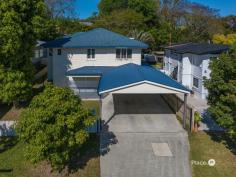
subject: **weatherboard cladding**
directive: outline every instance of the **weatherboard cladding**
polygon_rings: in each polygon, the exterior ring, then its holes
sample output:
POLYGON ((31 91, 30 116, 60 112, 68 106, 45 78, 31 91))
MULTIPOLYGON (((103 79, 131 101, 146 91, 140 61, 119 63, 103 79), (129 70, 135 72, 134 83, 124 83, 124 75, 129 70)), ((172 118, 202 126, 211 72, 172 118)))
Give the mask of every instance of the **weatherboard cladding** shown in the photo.
POLYGON ((65 36, 65 37, 50 41, 43 45, 44 47, 49 48, 124 48, 139 48, 144 49, 148 48, 148 45, 144 43, 127 37, 102 28, 98 28, 85 32, 80 32, 65 36))
POLYGON ((188 43, 184 44, 180 44, 169 46, 163 47, 166 49, 172 50, 176 52, 177 53, 182 53, 180 54, 189 53, 201 55, 204 54, 219 54, 225 51, 229 50, 229 45, 217 44, 199 43, 188 43))
POLYGON ((141 82, 146 81, 152 82, 156 84, 162 85, 176 89, 181 90, 185 92, 189 92, 191 91, 176 81, 172 79, 171 78, 160 71, 153 68, 149 66, 142 66, 130 63, 131 64, 122 65, 118 67, 112 68, 114 69, 109 70, 102 75, 99 85, 98 92, 99 93, 110 90, 141 82))

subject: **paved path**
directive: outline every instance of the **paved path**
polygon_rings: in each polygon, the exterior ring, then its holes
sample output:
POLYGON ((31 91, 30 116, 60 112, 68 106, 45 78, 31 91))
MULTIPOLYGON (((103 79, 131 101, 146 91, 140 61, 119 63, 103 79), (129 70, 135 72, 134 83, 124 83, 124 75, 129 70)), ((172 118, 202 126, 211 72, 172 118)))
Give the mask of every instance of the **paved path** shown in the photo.
MULTIPOLYGON (((153 109, 159 109, 161 110, 160 114, 121 114, 114 116, 101 133, 100 139, 101 147, 101 155, 100 159, 101 177, 191 177, 191 172, 189 162, 189 146, 187 134, 182 128, 176 119, 175 115, 170 112, 168 107, 162 99, 152 104, 153 109), (172 156, 157 156, 157 150, 161 153, 165 154, 167 149, 155 149, 153 145, 158 145, 159 148, 161 143, 167 145, 172 156)), ((134 107, 138 108, 134 98, 132 98, 133 100, 134 107)), ((145 105, 141 104, 143 110, 145 105)), ((161 99, 160 97, 156 99, 161 99)))
MULTIPOLYGON (((207 100, 205 100, 191 96, 188 96, 188 98, 187 103, 192 107, 198 112, 202 115, 203 119, 200 123, 200 125, 199 130, 204 131, 224 131, 224 129, 219 126, 209 115, 207 112, 207 108, 209 107, 207 103, 207 100)), ((182 94, 178 94, 178 97, 183 100, 184 99, 182 94)))

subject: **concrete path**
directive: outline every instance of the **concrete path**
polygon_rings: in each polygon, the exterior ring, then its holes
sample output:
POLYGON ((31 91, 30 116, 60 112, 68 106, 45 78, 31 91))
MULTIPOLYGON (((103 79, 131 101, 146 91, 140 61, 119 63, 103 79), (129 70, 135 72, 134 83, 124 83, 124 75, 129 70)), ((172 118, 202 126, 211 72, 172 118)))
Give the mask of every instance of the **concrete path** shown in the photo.
MULTIPOLYGON (((204 131, 214 131, 212 132, 219 131, 224 131, 224 129, 217 124, 210 116, 207 112, 208 107, 207 100, 205 100, 192 96, 188 96, 188 100, 187 101, 188 105, 192 107, 198 112, 202 115, 203 118, 200 124, 199 130, 204 131)), ((184 99, 182 94, 178 94, 178 97, 183 100, 184 99)))
MULTIPOLYGON (((103 129, 100 136, 101 152, 100 163, 101 173, 101 177, 191 177, 191 172, 189 162, 189 146, 187 133, 184 131, 174 115, 164 101, 160 97, 156 97, 149 103, 144 99, 126 96, 126 98, 119 99, 119 104, 124 104, 122 109, 118 108, 122 113, 125 113, 124 109, 130 108, 134 107, 140 111, 145 112, 145 101, 147 105, 151 105, 152 110, 159 110, 159 114, 119 114, 114 116, 106 125, 103 129), (133 105, 130 105, 129 100, 131 99, 133 105), (171 156, 166 156, 166 154, 171 154, 171 156)), ((134 113, 136 111, 128 109, 129 113, 134 113)), ((149 111, 153 112, 150 107, 146 107, 149 111)))

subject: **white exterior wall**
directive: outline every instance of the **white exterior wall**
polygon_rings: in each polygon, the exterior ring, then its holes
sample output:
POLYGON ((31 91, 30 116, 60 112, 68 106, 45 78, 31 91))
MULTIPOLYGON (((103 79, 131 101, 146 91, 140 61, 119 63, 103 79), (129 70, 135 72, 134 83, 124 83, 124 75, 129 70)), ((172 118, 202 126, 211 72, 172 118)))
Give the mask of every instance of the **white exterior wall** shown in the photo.
POLYGON ((164 62, 164 71, 166 74, 170 76, 176 67, 178 67, 178 70, 177 81, 182 82, 182 55, 177 53, 171 53, 170 49, 165 51, 164 62))
POLYGON ((191 79, 192 71, 192 66, 190 61, 190 57, 187 55, 183 55, 182 64, 182 83, 183 85, 188 87, 191 88, 191 81, 192 83, 191 79))
POLYGON ((116 49, 95 49, 95 58, 93 59, 87 59, 87 49, 62 49, 62 53, 61 55, 57 55, 57 49, 53 49, 53 62, 52 73, 53 83, 58 86, 62 86, 62 87, 70 85, 69 80, 65 75, 68 70, 74 69, 85 66, 118 66, 129 63, 134 63, 140 65, 141 65, 141 49, 132 49, 132 59, 116 59, 116 49))
POLYGON ((102 121, 103 121, 107 122, 114 114, 115 113, 114 106, 113 96, 112 93, 108 93, 110 94, 103 94, 102 97, 102 104, 101 109, 102 107, 101 116, 102 121), (110 111, 107 111, 108 110, 110 111))
POLYGON ((171 75, 172 71, 173 73, 173 68, 177 66, 179 67, 178 76, 178 81, 187 87, 193 90, 196 96, 203 99, 206 99, 208 92, 206 88, 204 86, 203 79, 204 77, 209 78, 210 78, 210 72, 211 72, 209 68, 210 58, 213 57, 218 57, 219 55, 208 54, 204 55, 186 54, 180 55, 173 55, 170 50, 166 50, 165 52, 164 63, 165 64, 164 71, 167 75, 171 75), (197 88, 196 89, 193 85, 193 77, 199 79, 199 87, 197 88), (179 59, 180 56, 183 59, 179 59))

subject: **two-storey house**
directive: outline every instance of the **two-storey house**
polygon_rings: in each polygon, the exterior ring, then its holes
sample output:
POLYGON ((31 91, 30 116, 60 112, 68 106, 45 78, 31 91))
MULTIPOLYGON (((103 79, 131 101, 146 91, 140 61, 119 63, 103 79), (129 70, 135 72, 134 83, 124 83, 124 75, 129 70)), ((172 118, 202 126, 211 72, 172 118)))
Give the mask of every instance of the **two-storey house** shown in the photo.
POLYGON ((226 52, 230 47, 227 45, 222 45, 203 43, 187 43, 185 44, 180 44, 164 47, 165 51, 164 62, 164 72, 193 91, 195 96, 200 97, 198 98, 206 99, 208 92, 203 83, 204 78, 210 78, 210 73, 209 64, 212 59, 217 59, 222 52, 226 52))

